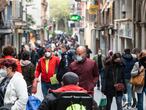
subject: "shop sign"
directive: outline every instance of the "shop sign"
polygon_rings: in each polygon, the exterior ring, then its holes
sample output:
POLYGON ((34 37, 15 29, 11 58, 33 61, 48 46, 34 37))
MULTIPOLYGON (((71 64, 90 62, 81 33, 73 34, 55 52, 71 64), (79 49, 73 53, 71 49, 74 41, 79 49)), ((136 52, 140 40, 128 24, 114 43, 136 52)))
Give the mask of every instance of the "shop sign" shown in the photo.
POLYGON ((3 34, 12 33, 12 30, 10 29, 0 29, 0 34, 3 34))
POLYGON ((97 14, 98 9, 98 5, 90 5, 89 8, 88 13, 91 14, 97 14))

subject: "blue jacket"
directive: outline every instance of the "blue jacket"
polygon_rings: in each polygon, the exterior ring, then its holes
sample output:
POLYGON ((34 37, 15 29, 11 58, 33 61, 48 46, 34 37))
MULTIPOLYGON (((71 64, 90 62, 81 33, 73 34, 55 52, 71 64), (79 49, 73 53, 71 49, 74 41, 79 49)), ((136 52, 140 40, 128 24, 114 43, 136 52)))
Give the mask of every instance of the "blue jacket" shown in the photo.
POLYGON ((130 79, 131 77, 131 71, 134 65, 135 61, 131 54, 124 54, 123 53, 122 58, 124 65, 125 69, 124 67, 124 78, 126 79, 130 79))

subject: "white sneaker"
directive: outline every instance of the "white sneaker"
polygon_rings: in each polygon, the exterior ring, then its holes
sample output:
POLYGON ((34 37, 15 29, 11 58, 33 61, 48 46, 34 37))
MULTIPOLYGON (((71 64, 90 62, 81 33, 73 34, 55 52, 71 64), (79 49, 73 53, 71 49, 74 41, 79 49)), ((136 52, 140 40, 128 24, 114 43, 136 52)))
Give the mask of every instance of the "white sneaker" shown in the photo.
POLYGON ((128 107, 128 102, 123 102, 122 106, 123 108, 128 107))
POLYGON ((132 107, 131 106, 127 106, 127 110, 132 110, 132 107))

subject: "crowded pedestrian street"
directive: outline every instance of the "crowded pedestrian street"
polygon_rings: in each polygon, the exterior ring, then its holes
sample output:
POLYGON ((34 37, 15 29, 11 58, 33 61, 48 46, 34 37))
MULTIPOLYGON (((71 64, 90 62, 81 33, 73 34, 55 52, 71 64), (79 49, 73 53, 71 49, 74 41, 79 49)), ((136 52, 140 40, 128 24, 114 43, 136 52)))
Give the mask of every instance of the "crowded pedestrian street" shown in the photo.
POLYGON ((146 0, 0 0, 0 110, 146 110, 146 0))

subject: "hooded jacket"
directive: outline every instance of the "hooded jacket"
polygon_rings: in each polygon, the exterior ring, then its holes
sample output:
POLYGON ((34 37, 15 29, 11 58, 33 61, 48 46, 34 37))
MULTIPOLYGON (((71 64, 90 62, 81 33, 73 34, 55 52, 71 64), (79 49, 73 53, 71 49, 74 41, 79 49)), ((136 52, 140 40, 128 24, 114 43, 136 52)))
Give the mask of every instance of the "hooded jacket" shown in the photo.
POLYGON ((131 77, 131 71, 134 65, 135 61, 132 55, 130 54, 124 54, 123 53, 122 58, 124 65, 125 69, 124 67, 124 78, 126 79, 130 79, 131 77))
POLYGON ((26 60, 20 60, 20 64, 22 69, 22 75, 23 75, 25 80, 27 84, 27 86, 33 85, 32 84, 32 83, 34 79, 34 75, 35 67, 31 62, 32 61, 26 60))

